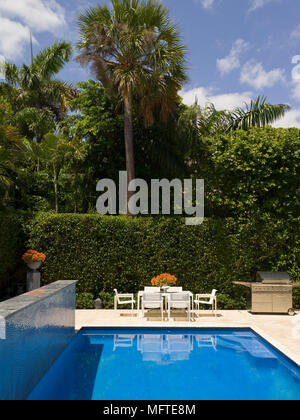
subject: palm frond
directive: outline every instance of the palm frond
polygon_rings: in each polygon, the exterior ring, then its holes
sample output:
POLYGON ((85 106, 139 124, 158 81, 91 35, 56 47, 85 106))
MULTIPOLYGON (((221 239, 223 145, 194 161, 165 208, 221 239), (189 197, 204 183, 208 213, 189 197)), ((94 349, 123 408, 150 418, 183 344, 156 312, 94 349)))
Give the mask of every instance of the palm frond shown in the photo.
POLYGON ((142 1, 138 0, 111 0, 111 10, 106 6, 99 6, 87 9, 78 19, 80 38, 78 45, 80 53, 76 59, 83 65, 89 65, 96 76, 110 92, 114 92, 123 97, 131 90, 140 100, 140 109, 143 114, 146 125, 152 125, 154 120, 154 109, 161 108, 160 117, 165 120, 172 112, 176 103, 177 94, 186 80, 186 72, 185 59, 187 51, 181 40, 178 27, 170 20, 168 10, 161 3, 151 0, 142 1))
POLYGON ((245 103, 245 109, 239 107, 230 113, 230 117, 231 121, 228 127, 228 131, 239 129, 248 130, 253 127, 265 127, 271 124, 284 116, 286 112, 290 110, 290 106, 285 104, 278 104, 274 105, 266 102, 267 98, 259 96, 256 100, 252 100, 249 105, 245 103))
POLYGON ((49 79, 61 71, 65 65, 71 58, 73 51, 71 44, 66 42, 57 42, 52 45, 46 48, 39 53, 35 58, 33 62, 33 68, 39 73, 42 78, 49 79))

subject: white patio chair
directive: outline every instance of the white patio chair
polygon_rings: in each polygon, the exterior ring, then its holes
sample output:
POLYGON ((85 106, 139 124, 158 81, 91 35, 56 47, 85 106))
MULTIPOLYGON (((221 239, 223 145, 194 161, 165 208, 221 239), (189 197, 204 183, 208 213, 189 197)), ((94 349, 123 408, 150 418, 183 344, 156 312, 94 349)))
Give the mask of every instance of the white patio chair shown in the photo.
POLYGON ((166 291, 169 293, 179 293, 183 292, 183 288, 181 287, 171 287, 166 291))
POLYGON ((142 335, 138 336, 138 343, 137 348, 141 353, 144 361, 161 362, 164 350, 164 335, 150 335, 142 335))
POLYGON ((160 287, 150 287, 146 286, 145 288, 144 286, 144 292, 156 293, 160 293, 160 287))
POLYGON ((114 289, 115 294, 114 301, 114 310, 117 310, 118 305, 131 305, 132 310, 132 314, 133 316, 135 300, 134 299, 134 295, 132 294, 119 294, 117 290, 118 289, 114 289), (126 300, 123 300, 124 299, 126 300))
POLYGON ((120 335, 114 335, 114 346, 113 351, 117 350, 115 349, 120 347, 123 348, 129 348, 133 347, 135 337, 137 336, 133 335, 122 335, 118 334, 120 335))
POLYGON ((196 335, 195 338, 199 348, 207 347, 209 348, 213 348, 216 352, 217 350, 217 336, 207 335, 196 335))
POLYGON ((217 291, 218 290, 214 289, 211 294, 198 294, 197 293, 196 298, 194 301, 194 305, 195 303, 199 312, 200 306, 201 305, 207 305, 212 307, 212 311, 215 316, 217 315, 217 296, 216 298, 217 291), (207 299, 208 300, 203 300, 203 299, 207 299))
POLYGON ((161 310, 162 322, 164 318, 163 310, 164 312, 164 302, 163 297, 161 294, 157 293, 145 293, 144 291, 142 298, 142 315, 144 318, 144 313, 145 309, 161 309, 161 310))
POLYGON ((192 353, 193 347, 193 336, 187 335, 167 335, 166 337, 168 349, 168 351, 170 355, 170 360, 172 361, 176 361, 189 360, 190 356, 191 351, 192 353))
POLYGON ((191 318, 191 305, 190 292, 184 292, 180 293, 171 293, 168 297, 167 303, 168 305, 168 316, 170 321, 170 317, 171 309, 186 309, 188 313, 188 318, 190 322, 191 318))

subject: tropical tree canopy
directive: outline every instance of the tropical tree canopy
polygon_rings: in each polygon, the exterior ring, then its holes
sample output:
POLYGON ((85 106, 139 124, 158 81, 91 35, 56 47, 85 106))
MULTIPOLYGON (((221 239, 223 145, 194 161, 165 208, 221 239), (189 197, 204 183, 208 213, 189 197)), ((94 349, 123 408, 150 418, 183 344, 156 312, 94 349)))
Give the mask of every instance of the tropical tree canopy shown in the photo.
POLYGON ((208 136, 214 136, 218 134, 224 134, 239 129, 248 130, 255 127, 263 128, 273 123, 284 116, 287 111, 290 110, 290 106, 283 104, 271 104, 266 102, 268 98, 259 96, 256 100, 251 100, 250 104, 244 104, 244 108, 240 107, 235 108, 233 111, 225 110, 217 111, 213 103, 208 103, 202 108, 196 101, 192 106, 188 107, 181 117, 180 122, 183 129, 187 131, 189 135, 208 136))
POLYGON ((11 109, 8 103, 2 98, 0 98, 0 206, 3 201, 3 197, 7 197, 9 190, 13 186, 15 177, 18 170, 18 165, 26 152, 27 148, 17 129, 11 126, 8 121, 11 116, 11 109))
POLYGON ((155 105, 160 105, 161 115, 164 119, 174 107, 177 97, 177 93, 186 79, 185 68, 185 56, 187 51, 181 41, 178 29, 170 19, 168 15, 168 10, 159 2, 151 0, 146 1, 136 0, 111 0, 111 7, 101 6, 89 9, 79 17, 79 27, 81 39, 78 45, 80 52, 77 60, 84 65, 91 64, 92 69, 97 77, 109 91, 119 95, 123 98, 133 92, 138 95, 146 124, 151 126, 154 121, 153 112, 155 105))
POLYGON ((14 64, 6 62, 2 65, 2 72, 5 78, 5 82, 0 83, 0 94, 6 97, 9 101, 14 111, 13 123, 19 128, 22 134, 30 138, 34 138, 40 141, 46 133, 54 129, 57 122, 64 119, 69 108, 70 100, 76 96, 76 91, 72 84, 55 79, 55 75, 59 72, 70 59, 72 54, 72 48, 70 44, 66 42, 60 42, 48 47, 40 52, 36 57, 32 57, 32 61, 30 65, 23 64, 20 68, 14 64))

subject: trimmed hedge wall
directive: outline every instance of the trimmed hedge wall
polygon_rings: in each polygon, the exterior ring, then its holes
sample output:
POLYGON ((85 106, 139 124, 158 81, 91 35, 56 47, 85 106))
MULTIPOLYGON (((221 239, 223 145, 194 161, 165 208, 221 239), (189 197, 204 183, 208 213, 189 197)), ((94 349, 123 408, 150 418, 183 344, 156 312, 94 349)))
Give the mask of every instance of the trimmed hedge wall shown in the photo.
MULTIPOLYGON (((46 253, 47 259, 42 270, 44 283, 48 283, 61 279, 79 279, 77 288, 81 307, 88 307, 92 304, 91 299, 102 295, 107 307, 111 305, 111 296, 115 287, 121 292, 136 292, 149 283, 152 277, 162 272, 169 272, 177 276, 179 283, 184 289, 199 293, 209 292, 214 288, 218 289, 221 308, 246 308, 246 289, 232 285, 232 281, 253 281, 258 270, 280 270, 289 272, 294 281, 300 281, 299 256, 300 245, 299 232, 300 219, 282 220, 272 220, 266 215, 252 221, 220 220, 207 219, 201 226, 185 226, 184 221, 177 218, 150 218, 105 217, 96 215, 40 214, 28 228, 30 235, 29 247, 46 253)), ((300 298, 296 291, 295 296, 295 306, 300 307, 300 298)))

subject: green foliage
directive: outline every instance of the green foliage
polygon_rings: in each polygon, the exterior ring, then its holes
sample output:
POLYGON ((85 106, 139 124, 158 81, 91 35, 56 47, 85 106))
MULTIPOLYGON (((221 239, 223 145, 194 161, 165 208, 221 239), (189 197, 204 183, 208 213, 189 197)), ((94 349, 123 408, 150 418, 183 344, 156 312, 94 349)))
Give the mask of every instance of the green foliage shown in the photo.
MULTIPOLYGON (((299 236, 300 219, 275 220, 266 215, 248 221, 207 219, 202 225, 194 227, 186 226, 183 220, 175 218, 146 218, 104 217, 93 215, 57 215, 41 214, 27 227, 30 234, 29 247, 35 248, 46 253, 47 259, 42 269, 44 284, 60 279, 78 279, 78 294, 91 293, 93 298, 102 297, 106 307, 110 307, 114 287, 121 292, 135 293, 149 283, 152 277, 163 272, 169 272, 179 278, 179 285, 195 293, 206 293, 215 288, 220 291, 220 306, 226 308, 246 308, 246 289, 231 285, 233 281, 253 281, 258 270, 286 270, 291 274, 293 281, 300 281, 299 260, 300 241, 299 236)), ((296 295, 295 306, 300 307, 300 300, 296 295)))
POLYGON ((22 227, 20 218, 12 213, 8 213, 0 212, 0 295, 3 295, 4 290, 10 283, 12 279, 12 274, 15 274, 19 264, 21 263, 21 256, 23 251, 22 246, 22 227))
POLYGON ((241 130, 233 132, 229 135, 218 135, 214 138, 207 138, 199 142, 192 157, 193 163, 191 169, 197 178, 204 178, 206 183, 206 208, 207 214, 214 217, 218 216, 225 217, 231 216, 240 217, 249 217, 259 212, 268 212, 277 217, 297 217, 300 213, 300 131, 296 129, 277 129, 269 127, 264 129, 255 128, 248 131, 241 130))
POLYGON ((187 52, 186 48, 181 42, 181 37, 179 29, 170 18, 169 10, 158 1, 148 0, 126 0, 116 1, 112 0, 110 5, 101 5, 87 9, 78 19, 80 39, 78 46, 80 54, 76 59, 83 65, 90 65, 97 79, 101 81, 108 92, 118 95, 124 100, 135 95, 147 126, 154 124, 154 110, 158 108, 163 119, 170 114, 176 103, 178 93, 186 79, 185 59, 187 52))
POLYGON ((76 308, 79 309, 94 309, 94 297, 92 293, 77 293, 76 300, 76 308))
POLYGON ((283 104, 278 104, 274 105, 266 102, 267 98, 259 96, 256 100, 251 100, 250 104, 245 106, 246 109, 239 107, 229 113, 229 118, 230 122, 229 126, 229 130, 234 130, 239 129, 248 130, 254 127, 265 127, 272 124, 277 120, 283 117, 287 111, 291 109, 289 105, 283 104))
POLYGON ((72 85, 54 78, 63 68, 70 59, 72 54, 72 49, 71 44, 64 42, 57 42, 41 51, 36 57, 32 57, 32 61, 29 66, 25 64, 19 66, 6 62, 2 64, 0 70, 4 73, 5 82, 0 82, 0 95, 3 95, 9 102, 14 112, 12 119, 12 124, 16 126, 23 135, 30 139, 41 141, 44 135, 50 131, 55 129, 55 124, 64 119, 69 109, 69 101, 73 99, 77 94, 72 85))
POLYGON ((228 110, 216 110, 214 103, 207 103, 203 108, 196 102, 191 106, 186 109, 179 121, 180 129, 186 133, 188 141, 192 147, 194 141, 202 137, 213 137, 219 134, 227 134, 231 131, 241 129, 246 131, 256 127, 263 128, 268 126, 284 116, 286 112, 290 110, 290 106, 283 104, 274 104, 266 103, 267 98, 259 96, 255 101, 251 100, 250 104, 244 104, 244 108, 238 107, 232 111, 228 110))

